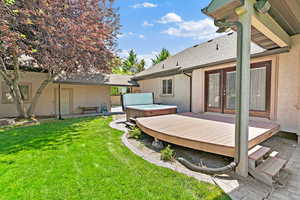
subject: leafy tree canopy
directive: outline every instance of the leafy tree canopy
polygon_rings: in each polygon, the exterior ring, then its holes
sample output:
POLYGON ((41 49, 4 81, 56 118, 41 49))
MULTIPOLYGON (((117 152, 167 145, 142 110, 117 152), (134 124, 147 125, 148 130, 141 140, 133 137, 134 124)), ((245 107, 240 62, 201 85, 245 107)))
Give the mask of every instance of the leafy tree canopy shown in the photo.
POLYGON ((130 50, 128 57, 121 61, 118 66, 114 66, 113 71, 113 73, 120 74, 128 74, 132 75, 140 72, 144 70, 146 64, 144 59, 138 60, 138 57, 135 51, 134 50, 130 50))
POLYGON ((160 53, 155 57, 157 58, 152 59, 152 64, 154 65, 159 63, 163 61, 168 58, 171 54, 170 53, 167 49, 163 48, 160 53))

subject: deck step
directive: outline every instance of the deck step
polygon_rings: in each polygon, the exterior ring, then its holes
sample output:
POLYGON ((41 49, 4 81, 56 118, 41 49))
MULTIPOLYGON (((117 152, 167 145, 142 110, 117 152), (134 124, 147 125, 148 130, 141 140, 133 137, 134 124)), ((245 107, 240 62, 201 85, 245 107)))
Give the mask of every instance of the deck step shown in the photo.
POLYGON ((274 157, 269 157, 268 159, 262 162, 259 166, 254 169, 250 167, 249 171, 252 176, 256 179, 268 185, 273 187, 275 182, 281 182, 280 172, 285 166, 287 162, 286 160, 280 158, 274 157))
POLYGON ((279 158, 275 157, 271 157, 257 167, 256 170, 264 173, 272 177, 276 176, 282 168, 284 168, 287 162, 286 160, 279 158))
POLYGON ((130 119, 129 117, 129 121, 135 123, 136 123, 136 118, 131 117, 130 119))
POLYGON ((132 128, 136 127, 136 124, 129 122, 125 122, 126 126, 130 128, 132 128))
POLYGON ((254 170, 257 166, 263 162, 267 157, 268 159, 269 154, 271 150, 270 148, 258 145, 256 146, 250 150, 249 150, 248 154, 249 160, 249 168, 254 170))
POLYGON ((248 156, 249 154, 249 159, 256 161, 257 161, 265 157, 271 150, 270 148, 258 145, 256 146, 250 150, 249 149, 248 156))

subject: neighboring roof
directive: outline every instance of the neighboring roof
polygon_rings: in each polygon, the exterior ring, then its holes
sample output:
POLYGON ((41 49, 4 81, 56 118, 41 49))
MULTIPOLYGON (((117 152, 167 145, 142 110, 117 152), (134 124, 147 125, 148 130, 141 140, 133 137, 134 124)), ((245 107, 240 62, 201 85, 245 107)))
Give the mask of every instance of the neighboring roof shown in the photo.
MULTIPOLYGON (((190 69, 198 68, 206 66, 210 64, 222 64, 222 62, 229 61, 233 62, 235 60, 237 51, 237 32, 233 32, 228 34, 192 47, 186 49, 170 57, 164 61, 145 70, 135 75, 134 78, 136 80, 151 78, 155 75, 161 74, 165 71, 169 72, 164 74, 164 76, 176 74, 180 71, 186 71, 190 69), (177 69, 180 68, 180 70, 177 69)), ((251 42, 251 55, 263 55, 268 51, 251 42)), ((275 51, 270 51, 271 53, 275 51)))
POLYGON ((55 81, 53 82, 57 83, 70 84, 90 85, 100 85, 115 86, 134 87, 138 86, 138 84, 136 81, 132 80, 133 76, 127 75, 110 74, 106 74, 98 73, 99 74, 83 75, 78 75, 71 78, 62 78, 55 81))

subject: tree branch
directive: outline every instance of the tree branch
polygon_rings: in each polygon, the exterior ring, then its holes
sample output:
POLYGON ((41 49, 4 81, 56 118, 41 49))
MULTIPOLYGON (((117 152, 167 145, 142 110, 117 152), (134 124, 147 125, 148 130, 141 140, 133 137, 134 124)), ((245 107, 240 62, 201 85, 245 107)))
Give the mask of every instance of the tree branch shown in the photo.
POLYGON ((5 64, 2 58, 3 57, 0 57, 0 61, 2 68, 1 70, 0 68, 0 73, 6 82, 10 82, 12 80, 9 79, 8 72, 7 72, 5 64))

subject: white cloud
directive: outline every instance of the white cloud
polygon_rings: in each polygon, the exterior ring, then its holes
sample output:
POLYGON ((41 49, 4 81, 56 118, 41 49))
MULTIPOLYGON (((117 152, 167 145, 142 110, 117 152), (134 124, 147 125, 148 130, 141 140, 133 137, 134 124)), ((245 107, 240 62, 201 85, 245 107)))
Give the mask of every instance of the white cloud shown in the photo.
POLYGON ((164 16, 160 18, 162 19, 158 20, 158 23, 166 24, 168 23, 181 22, 183 21, 181 17, 175 13, 168 13, 164 16))
POLYGON ((137 38, 137 37, 141 39, 144 39, 145 37, 146 36, 142 34, 138 34, 133 32, 127 32, 129 33, 125 33, 117 35, 117 36, 119 39, 122 38, 126 37, 126 38, 130 37, 134 37, 137 38))
POLYGON ((155 25, 154 24, 147 22, 149 21, 144 21, 142 25, 142 26, 146 27, 150 27, 155 25))
POLYGON ((130 6, 133 8, 152 8, 157 7, 157 4, 150 3, 148 2, 143 2, 145 3, 140 3, 130 6))
POLYGON ((206 18, 198 21, 182 21, 181 23, 177 23, 175 27, 171 27, 166 30, 165 29, 162 33, 178 37, 187 37, 199 40, 211 39, 219 35, 216 32, 217 29, 214 24, 213 20, 209 19, 210 18, 206 18))

